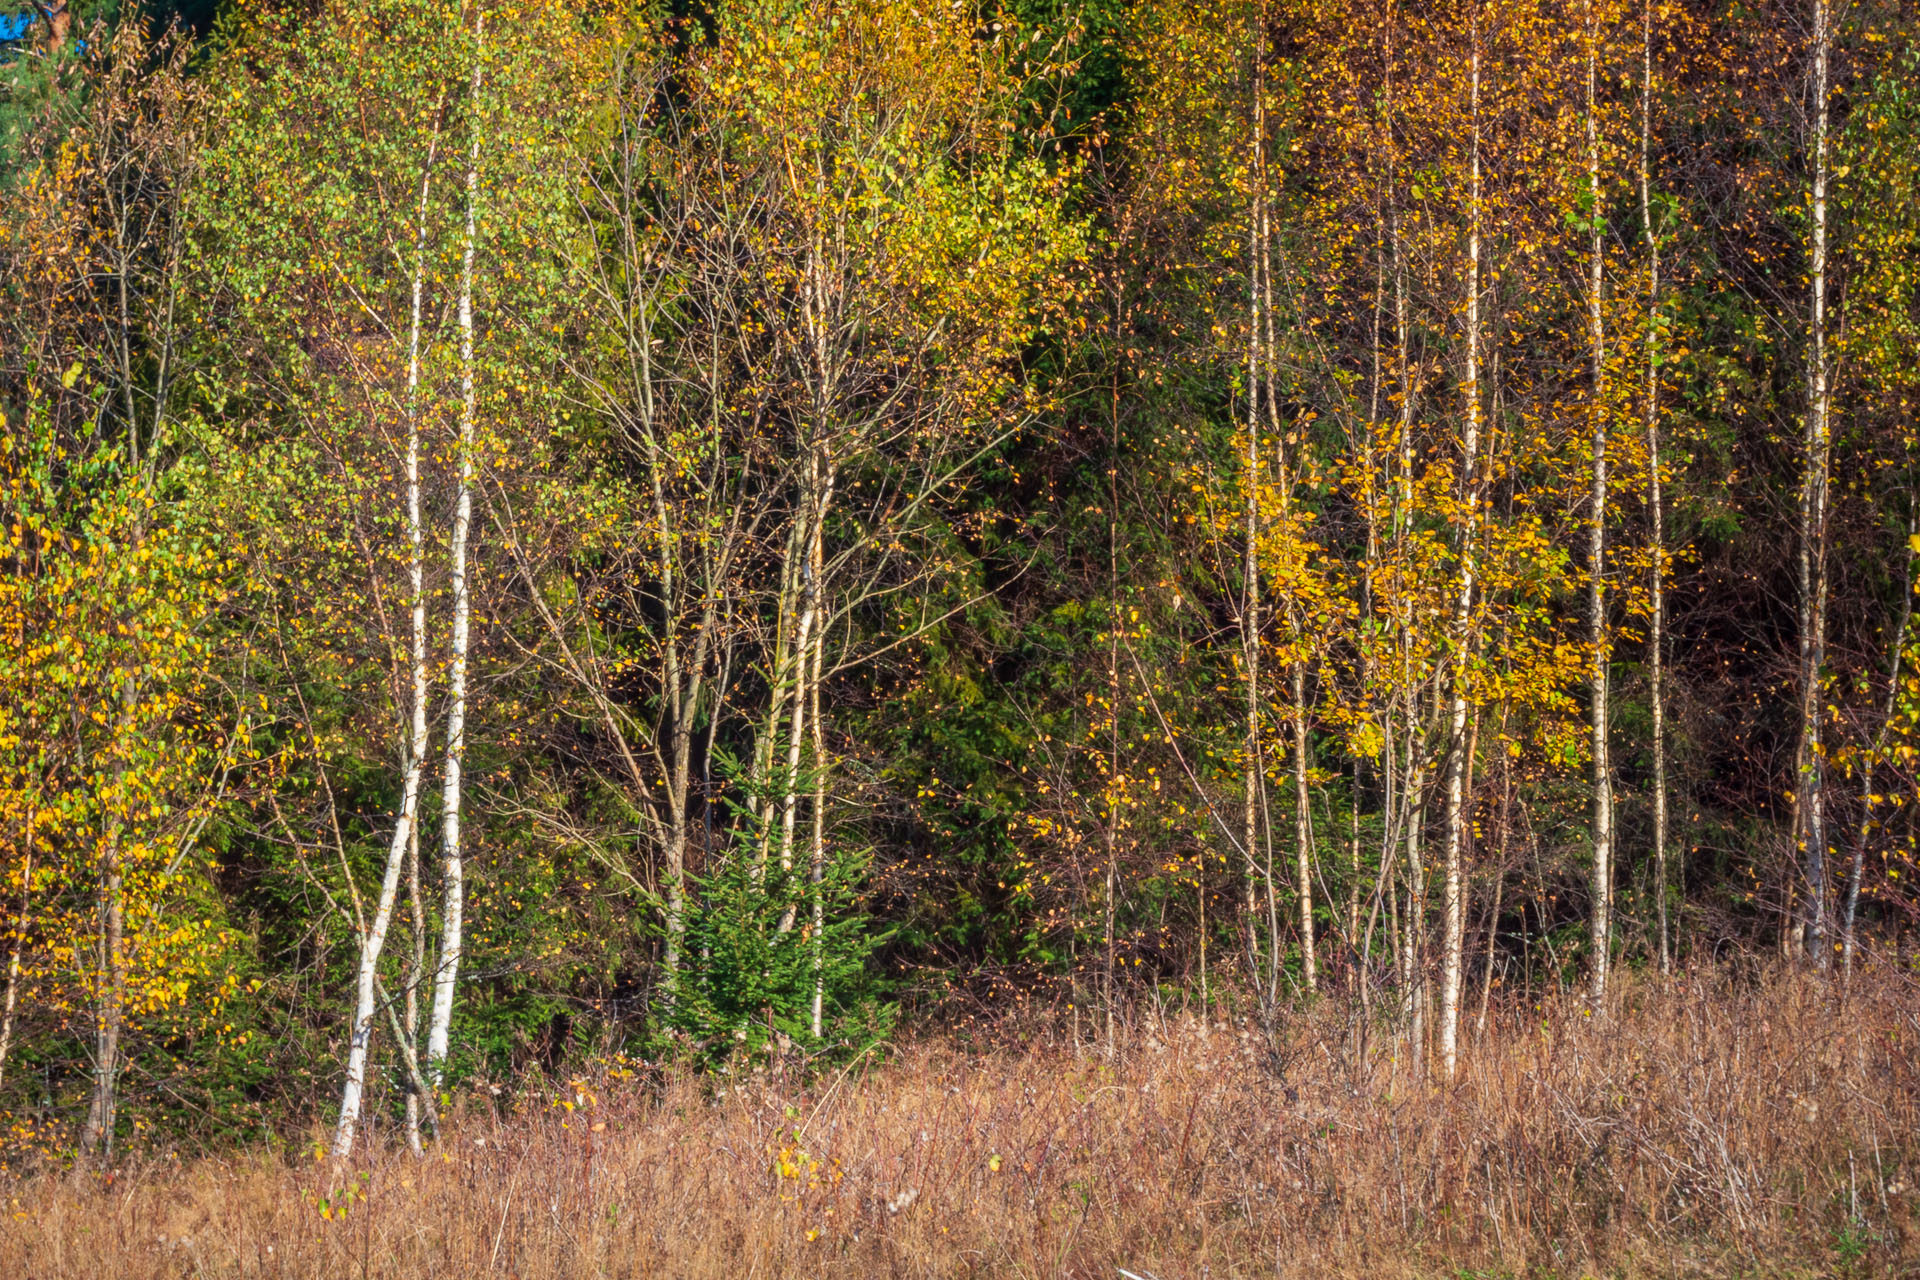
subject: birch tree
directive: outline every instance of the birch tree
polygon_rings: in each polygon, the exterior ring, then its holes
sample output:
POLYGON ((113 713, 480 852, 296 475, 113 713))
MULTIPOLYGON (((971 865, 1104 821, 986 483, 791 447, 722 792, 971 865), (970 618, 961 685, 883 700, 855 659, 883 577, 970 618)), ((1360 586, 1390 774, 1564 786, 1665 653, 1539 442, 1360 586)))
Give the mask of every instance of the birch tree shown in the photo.
POLYGON ((1799 622, 1799 738, 1795 798, 1796 824, 1807 900, 1802 949, 1811 951, 1815 966, 1824 970, 1830 964, 1825 776, 1826 764, 1822 733, 1823 709, 1821 685, 1826 665, 1828 475, 1831 444, 1827 310, 1830 69, 1832 42, 1829 0, 1814 0, 1810 54, 1810 224, 1808 318, 1802 472, 1798 504, 1797 559, 1799 622))
POLYGON ((1613 783, 1610 755, 1611 720, 1609 706, 1610 643, 1606 597, 1606 548, 1609 447, 1604 285, 1605 220, 1601 182, 1602 157, 1598 94, 1601 23, 1595 0, 1586 0, 1585 125, 1587 147, 1588 315, 1592 381, 1590 527, 1587 551, 1589 583, 1587 628, 1591 653, 1590 704, 1593 805, 1589 996, 1597 1003, 1605 998, 1612 940, 1613 860, 1613 783))
POLYGON ((479 10, 474 19, 468 104, 470 138, 464 184, 464 234, 457 310, 458 316, 461 402, 456 448, 457 488, 449 544, 451 575, 451 634, 448 667, 448 701, 445 756, 442 778, 442 932, 435 974, 426 1058, 429 1083, 437 1090, 443 1081, 463 942, 464 912, 464 864, 461 837, 462 767, 465 754, 471 609, 468 544, 474 498, 477 397, 475 358, 474 280, 482 139, 488 113, 481 94, 486 56, 485 11, 479 10))
POLYGON ((1464 369, 1460 387, 1464 406, 1459 473, 1464 517, 1457 535, 1459 560, 1453 616, 1453 651, 1448 674, 1448 756, 1446 792, 1443 920, 1444 926, 1440 1053, 1445 1077, 1452 1080, 1456 1067, 1464 956, 1465 871, 1464 864, 1470 762, 1467 731, 1471 621, 1476 585, 1479 445, 1483 406, 1481 379, 1483 230, 1482 226, 1481 113, 1482 42, 1480 5, 1474 0, 1469 13, 1469 183, 1466 199, 1467 267, 1465 281, 1464 369))
POLYGON ((1650 724, 1649 746, 1652 756, 1652 837, 1657 918, 1657 954, 1662 975, 1671 971, 1668 851, 1668 795, 1665 674, 1667 558, 1661 434, 1660 375, 1663 329, 1661 262, 1662 228, 1655 222, 1651 172, 1654 87, 1653 2, 1646 0, 1642 10, 1638 188, 1640 219, 1647 266, 1646 328, 1643 421, 1648 513, 1648 653, 1650 724))

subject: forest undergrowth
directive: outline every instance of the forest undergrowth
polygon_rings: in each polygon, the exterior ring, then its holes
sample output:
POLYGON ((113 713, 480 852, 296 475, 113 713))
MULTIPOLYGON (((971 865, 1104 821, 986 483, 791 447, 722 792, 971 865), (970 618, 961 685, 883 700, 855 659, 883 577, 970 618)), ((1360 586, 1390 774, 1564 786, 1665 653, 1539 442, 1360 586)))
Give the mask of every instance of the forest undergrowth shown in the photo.
POLYGON ((423 1160, 407 1153, 396 1124, 377 1125, 350 1164, 321 1160, 325 1140, 217 1157, 134 1156, 108 1177, 50 1168, 14 1174, 0 1226, 0 1270, 41 1280, 104 1276, 413 1277, 1076 1276, 1892 1276, 1920 1273, 1920 988, 1899 973, 1874 973, 1848 990, 1816 976, 1742 967, 1620 983, 1601 1011, 1570 995, 1547 1003, 1493 1001, 1484 1025, 1472 1021, 1455 1082, 1420 1074, 1403 1038, 1365 1027, 1337 995, 1291 1012, 1271 1039, 1244 1022, 1163 1008, 1137 1009, 1107 1044, 1039 1030, 990 1048, 926 1039, 814 1073, 773 1062, 735 1079, 608 1066, 590 1077, 463 1096, 423 1160))

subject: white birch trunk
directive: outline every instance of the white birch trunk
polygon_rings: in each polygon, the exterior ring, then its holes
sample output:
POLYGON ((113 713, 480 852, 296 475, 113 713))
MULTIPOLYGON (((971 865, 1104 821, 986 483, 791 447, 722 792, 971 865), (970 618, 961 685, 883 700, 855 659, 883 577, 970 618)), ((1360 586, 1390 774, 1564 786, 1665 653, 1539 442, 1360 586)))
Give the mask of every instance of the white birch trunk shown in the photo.
MULTIPOLYGON (((831 502, 835 479, 831 463, 825 459, 823 446, 809 464, 806 507, 810 513, 803 535, 804 567, 801 586, 801 610, 794 644, 792 705, 784 775, 779 862, 782 870, 791 873, 802 778, 802 751, 809 729, 809 713, 818 711, 818 699, 814 684, 820 670, 820 650, 824 642, 823 583, 824 559, 821 554, 826 513, 831 502)), ((790 897, 777 927, 780 934, 790 933, 797 919, 799 897, 790 897)))
POLYGON ((1825 666, 1826 592, 1825 542, 1830 434, 1830 392, 1826 350, 1827 213, 1830 27, 1828 0, 1814 0, 1812 247, 1810 267, 1810 320, 1804 474, 1799 505, 1799 546, 1801 742, 1798 754, 1797 814, 1807 893, 1805 936, 1816 966, 1825 969, 1829 964, 1824 772, 1820 695, 1821 674, 1825 666))
MULTIPOLYGON (((817 1041, 824 1035, 824 935, 825 915, 824 888, 826 854, 825 847, 826 755, 820 699, 824 638, 815 642, 809 685, 813 787, 811 801, 810 879, 812 891, 811 937, 814 973, 810 1025, 813 1038, 817 1041)), ((816 580, 824 573, 823 536, 817 527, 810 550, 810 560, 816 580)))
POLYGON ((33 862, 35 816, 30 806, 24 827, 22 882, 18 907, 11 934, 4 1005, 4 1012, 0 1014, 0 1082, 4 1081, 5 1070, 11 1047, 26 935, 29 924, 31 882, 33 862))
POLYGON ((332 1146, 332 1156, 337 1160, 351 1155, 361 1113, 373 1022, 378 1011, 377 984, 378 965, 391 923, 410 830, 418 800, 421 766, 417 757, 409 762, 403 787, 402 809, 393 833, 375 912, 362 939, 356 974, 356 1002, 349 1047, 347 1070, 332 1146))
POLYGON ((474 65, 470 83, 471 135, 465 181, 465 233, 458 310, 462 375, 462 403, 458 447, 458 489, 450 539, 452 614, 448 676, 448 707, 442 802, 443 897, 441 942, 435 975, 426 1054, 428 1083, 435 1089, 441 1088, 450 1041, 450 1026, 463 947, 464 870, 461 831, 462 788, 470 627, 470 593, 468 541, 472 512, 477 400, 473 297, 477 242, 476 211, 478 199, 485 13, 476 18, 474 65))
POLYGON ((1589 995, 1597 1003, 1605 997, 1610 957, 1613 884, 1613 798, 1610 762, 1609 655, 1605 593, 1605 540, 1609 481, 1603 301, 1603 251, 1597 87, 1598 25, 1590 0, 1586 82, 1586 119, 1589 209, 1589 335, 1592 364, 1591 505, 1588 554, 1592 798, 1590 935, 1591 957, 1589 995))
POLYGON ((1455 1075, 1464 959, 1464 850, 1466 807, 1468 698, 1471 613, 1476 582, 1475 543, 1478 507, 1476 480, 1481 413, 1480 378, 1481 207, 1480 106, 1481 56, 1477 7, 1473 16, 1471 70, 1472 139, 1470 167, 1465 394, 1466 420, 1462 453, 1462 482, 1467 514, 1460 540, 1461 569, 1454 621, 1455 643, 1448 716, 1450 760, 1447 774, 1444 903, 1444 947, 1440 1047, 1444 1077, 1451 1082, 1455 1075))
POLYGON ((1309 790, 1310 748, 1307 720, 1304 663, 1297 659, 1292 665, 1293 725, 1295 768, 1296 835, 1299 927, 1301 931, 1303 985, 1308 992, 1317 991, 1317 958, 1313 914, 1312 870, 1313 832, 1309 790))
POLYGON ((1665 576, 1664 509, 1659 406, 1660 294, 1660 239, 1652 217, 1650 173, 1651 117, 1653 77, 1652 46, 1652 5, 1650 0, 1643 9, 1643 53, 1639 184, 1643 234, 1648 254, 1647 379, 1645 394, 1645 444, 1647 456, 1650 535, 1649 631, 1648 638, 1653 789, 1652 814, 1658 937, 1658 962, 1662 975, 1671 973, 1673 951, 1668 906, 1668 812, 1664 680, 1665 576))
MULTIPOLYGON (((22 853, 21 883, 17 910, 11 931, 4 1008, 0 1015, 0 1081, 3 1081, 12 1043, 26 937, 30 922, 32 875, 37 833, 37 795, 30 790, 22 824, 19 846, 22 853)), ((23 614, 16 639, 20 652, 25 648, 25 622, 23 614)))
MULTIPOLYGON (((411 291, 406 402, 407 442, 406 467, 410 605, 410 678, 412 699, 400 812, 396 820, 374 916, 360 942, 354 1019, 351 1028, 347 1072, 331 1151, 335 1159, 351 1155, 363 1101, 367 1061, 376 1007, 378 965, 391 921, 401 870, 410 848, 417 845, 417 818, 422 772, 427 746, 427 667, 418 402, 421 334, 426 267, 427 213, 439 128, 437 120, 422 173, 415 227, 415 259, 411 291)), ((410 1121, 409 1135, 418 1135, 410 1121)))
MULTIPOLYGON (((807 694, 812 661, 813 634, 819 610, 819 583, 814 579, 810 553, 801 586, 801 609, 796 628, 792 675, 794 685, 783 775, 781 825, 778 858, 782 871, 792 871, 793 847, 800 790, 801 761, 809 701, 807 694)), ((814 535, 814 527, 820 517, 817 495, 809 493, 807 500, 807 529, 803 536, 809 549, 814 535)), ((783 916, 779 931, 787 932, 792 926, 793 912, 791 904, 783 916)), ((809 489, 815 488, 818 459, 809 464, 809 489)))
POLYGON ((1259 959, 1259 865, 1257 855, 1263 774, 1259 733, 1261 608, 1258 555, 1259 534, 1260 416, 1260 294, 1258 274, 1258 244, 1261 232, 1260 216, 1264 191, 1264 52, 1256 47, 1254 70, 1252 200, 1249 216, 1249 330, 1247 359, 1248 433, 1244 463, 1245 539, 1243 565, 1243 597, 1240 626, 1245 685, 1243 854, 1245 859, 1244 931, 1250 978, 1258 990, 1264 990, 1259 959))

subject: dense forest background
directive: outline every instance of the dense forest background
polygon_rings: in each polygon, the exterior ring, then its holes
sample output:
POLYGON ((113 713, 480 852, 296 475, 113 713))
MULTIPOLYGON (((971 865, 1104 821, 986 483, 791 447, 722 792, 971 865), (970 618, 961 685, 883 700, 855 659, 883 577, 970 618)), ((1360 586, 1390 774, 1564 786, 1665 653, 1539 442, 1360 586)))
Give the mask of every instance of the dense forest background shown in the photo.
POLYGON ((450 1096, 602 1059, 732 1070, 773 1057, 839 1060, 918 1030, 992 1039, 1054 1017, 1096 1042, 1144 1005, 1201 1007, 1271 1030, 1311 1001, 1342 1001, 1452 1075, 1465 1023, 1549 989, 1604 995, 1612 968, 1665 972, 1759 956, 1895 982, 1914 926, 1916 426, 1920 371, 1920 12, 1894 1, 1110 0, 918 7, 903 0, 741 0, 708 7, 362 0, 145 10, 71 3, 24 13, 0 55, 0 485, 0 907, 6 968, 0 1094, 13 1142, 53 1152, 262 1137, 323 1120, 344 1152, 369 1120, 419 1135, 450 1096))

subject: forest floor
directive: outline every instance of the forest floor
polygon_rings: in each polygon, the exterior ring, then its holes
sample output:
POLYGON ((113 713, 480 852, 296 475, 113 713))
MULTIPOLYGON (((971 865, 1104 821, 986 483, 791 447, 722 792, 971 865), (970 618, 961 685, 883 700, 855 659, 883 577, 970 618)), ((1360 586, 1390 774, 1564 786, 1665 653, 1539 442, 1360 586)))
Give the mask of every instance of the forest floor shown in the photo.
POLYGON ((720 1087, 712 1077, 650 1078, 620 1069, 526 1094, 513 1109, 470 1099, 423 1161, 384 1135, 346 1169, 294 1152, 128 1160, 112 1176, 42 1171, 0 1185, 0 1275, 38 1280, 90 1277, 710 1277, 1363 1277, 1920 1276, 1920 988, 1894 971, 1855 977, 1850 994, 1816 978, 1746 970, 1626 981, 1602 1012, 1574 1000, 1495 1008, 1484 1029, 1470 1016, 1455 1082, 1414 1075, 1402 1041, 1357 1038, 1359 1023, 1337 998, 1289 1015, 1275 1047, 1231 1022, 1165 1014, 1137 1016, 1109 1051, 1036 1033, 1019 1048, 968 1052, 951 1041, 910 1045, 799 1081, 766 1069, 720 1087))

